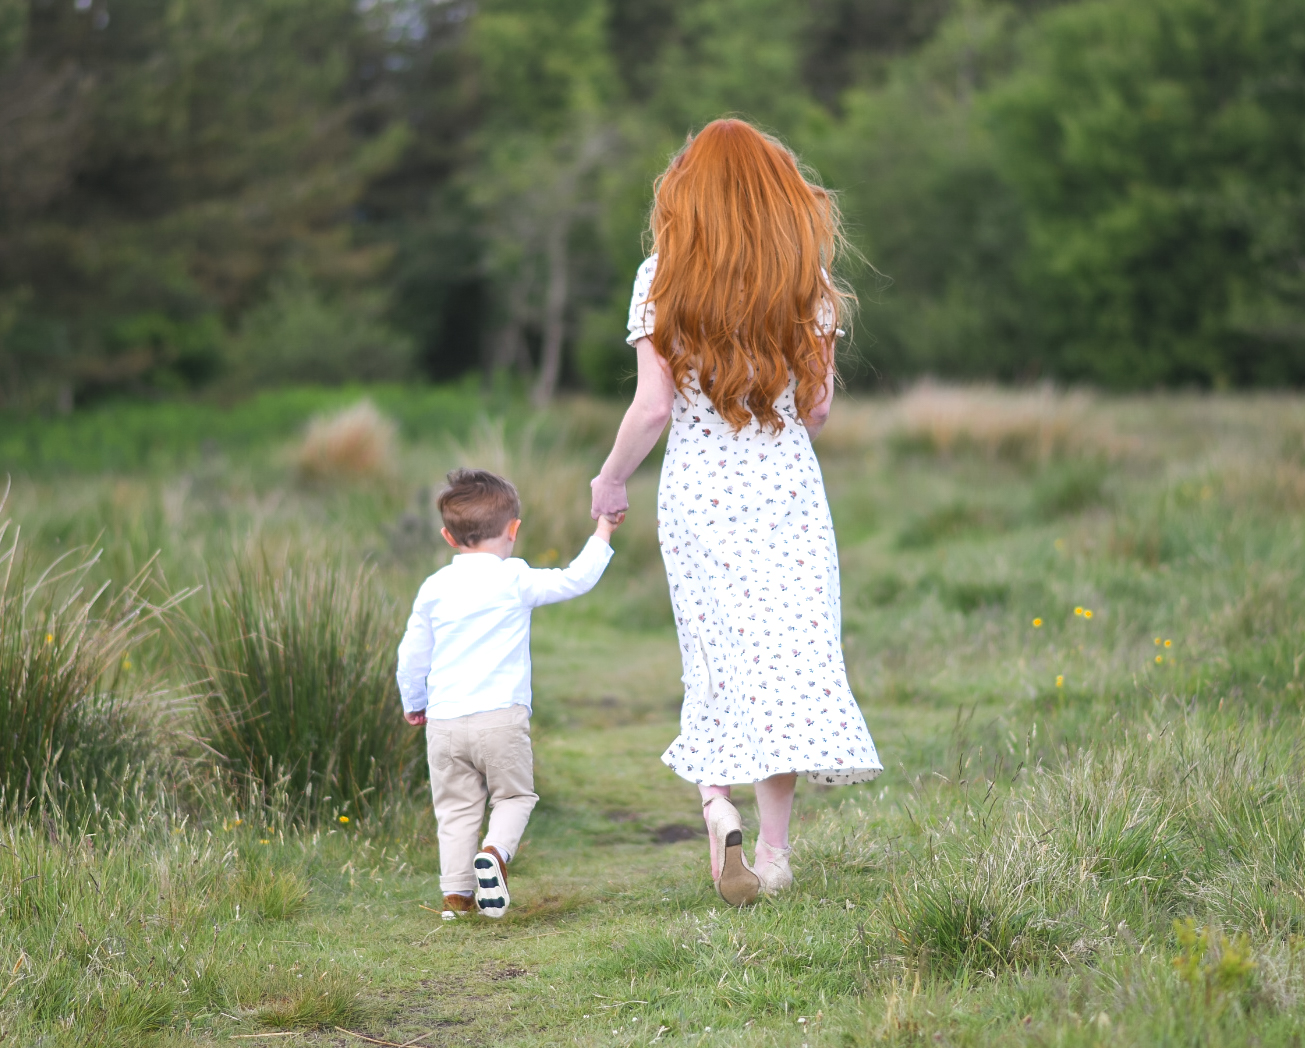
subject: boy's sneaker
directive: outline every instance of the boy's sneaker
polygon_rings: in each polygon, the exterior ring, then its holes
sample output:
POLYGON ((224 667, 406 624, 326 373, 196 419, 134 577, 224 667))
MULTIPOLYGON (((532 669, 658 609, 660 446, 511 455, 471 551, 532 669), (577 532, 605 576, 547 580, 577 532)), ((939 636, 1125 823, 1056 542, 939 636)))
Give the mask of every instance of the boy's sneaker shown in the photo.
POLYGON ((506 864, 496 848, 490 844, 474 856, 473 867, 477 882, 475 893, 475 901, 482 915, 494 918, 503 917, 510 902, 505 869, 506 864))
POLYGON ((462 914, 474 911, 476 907, 474 896, 454 893, 444 895, 444 907, 441 915, 444 920, 453 920, 462 914))

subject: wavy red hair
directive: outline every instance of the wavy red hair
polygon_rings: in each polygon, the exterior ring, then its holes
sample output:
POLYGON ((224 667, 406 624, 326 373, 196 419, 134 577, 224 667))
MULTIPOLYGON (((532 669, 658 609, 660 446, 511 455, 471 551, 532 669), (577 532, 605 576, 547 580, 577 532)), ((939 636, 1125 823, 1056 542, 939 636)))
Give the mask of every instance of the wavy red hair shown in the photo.
POLYGON ((775 405, 793 376, 796 380, 796 411, 805 423, 821 398, 832 361, 834 330, 846 316, 852 295, 836 286, 828 275, 845 244, 837 204, 829 192, 805 178, 794 155, 781 142, 738 119, 720 119, 709 124, 691 138, 656 182, 650 232, 658 261, 648 300, 656 305, 653 344, 671 368, 677 388, 684 390, 694 374, 717 411, 737 431, 755 418, 762 428, 777 432, 785 425, 775 405), (833 322, 822 332, 817 323, 822 317, 833 322))

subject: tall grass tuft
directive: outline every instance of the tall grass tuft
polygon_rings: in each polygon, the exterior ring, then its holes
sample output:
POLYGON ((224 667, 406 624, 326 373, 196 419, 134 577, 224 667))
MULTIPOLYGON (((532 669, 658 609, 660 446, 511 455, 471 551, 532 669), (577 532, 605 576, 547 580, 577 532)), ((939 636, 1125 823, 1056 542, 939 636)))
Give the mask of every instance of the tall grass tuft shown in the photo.
POLYGON ((350 572, 332 563, 273 564, 265 554, 239 558, 226 579, 215 586, 189 632, 192 662, 203 691, 198 714, 203 742, 223 759, 248 799, 285 794, 304 819, 376 809, 387 794, 408 789, 419 766, 419 734, 403 722, 393 677, 394 646, 399 624, 368 569, 350 572))
POLYGON ((301 475, 309 480, 360 479, 383 478, 393 472, 395 461, 395 440, 397 428, 393 421, 380 413, 370 401, 365 400, 331 415, 315 417, 310 423, 304 438, 296 453, 296 462, 301 475))
POLYGON ((132 662, 132 653, 154 631, 158 618, 186 594, 154 604, 143 593, 152 579, 152 563, 115 593, 108 582, 92 589, 90 577, 99 555, 87 549, 72 551, 33 576, 17 530, 8 520, 0 525, 0 806, 8 815, 33 809, 81 820, 97 811, 113 796, 129 796, 126 785, 143 774, 149 750, 137 713, 148 690, 147 679, 132 662))

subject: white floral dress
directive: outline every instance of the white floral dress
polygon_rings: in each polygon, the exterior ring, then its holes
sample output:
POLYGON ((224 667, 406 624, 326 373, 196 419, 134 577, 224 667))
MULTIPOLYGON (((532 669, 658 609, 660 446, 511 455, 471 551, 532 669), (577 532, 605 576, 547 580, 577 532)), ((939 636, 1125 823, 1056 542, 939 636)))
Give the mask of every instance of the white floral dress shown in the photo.
MULTIPOLYGON (((762 430, 754 421, 735 434, 695 384, 676 395, 658 495, 660 540, 683 658, 685 691, 680 733, 661 758, 678 775, 695 783, 717 785, 752 783, 776 774, 796 772, 820 784, 852 784, 873 779, 883 770, 870 734, 848 684, 841 646, 840 584, 835 539, 820 468, 794 404, 794 382, 775 405, 786 425, 777 435, 762 430)), ((630 311, 630 344, 653 331, 654 308, 646 302, 656 263, 655 255, 638 269, 630 311)))

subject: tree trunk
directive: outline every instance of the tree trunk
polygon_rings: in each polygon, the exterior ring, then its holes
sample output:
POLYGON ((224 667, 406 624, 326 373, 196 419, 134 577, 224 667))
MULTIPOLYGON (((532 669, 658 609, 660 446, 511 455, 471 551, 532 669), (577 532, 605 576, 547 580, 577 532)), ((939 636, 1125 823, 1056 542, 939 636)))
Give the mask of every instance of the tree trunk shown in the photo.
POLYGON ((568 275, 567 238, 569 230, 569 212, 564 209, 559 211, 549 229, 545 246, 548 270, 543 325, 543 341, 539 374, 532 398, 536 407, 545 407, 554 396, 560 375, 565 327, 565 312, 568 294, 568 275))
POLYGON ((532 369, 528 351, 522 331, 528 293, 528 278, 519 272, 509 286, 507 307, 508 317, 493 337, 490 364, 491 374, 515 368, 524 375, 528 375, 532 369))

